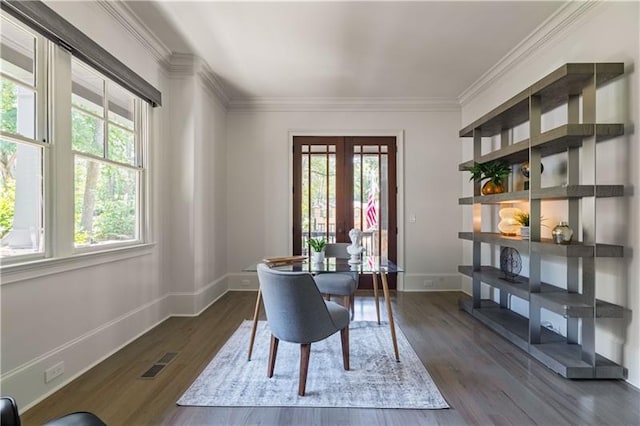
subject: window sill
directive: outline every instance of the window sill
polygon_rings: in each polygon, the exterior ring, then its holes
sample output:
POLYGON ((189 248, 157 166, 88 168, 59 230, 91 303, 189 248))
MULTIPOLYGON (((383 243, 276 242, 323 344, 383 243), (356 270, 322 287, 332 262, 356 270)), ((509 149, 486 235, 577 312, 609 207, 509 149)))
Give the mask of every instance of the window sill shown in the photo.
POLYGON ((151 243, 143 244, 96 252, 90 252, 78 254, 62 258, 54 258, 40 259, 17 264, 3 265, 0 269, 1 276, 0 285, 8 284, 40 277, 112 262, 142 256, 150 255, 153 251, 155 244, 151 243))

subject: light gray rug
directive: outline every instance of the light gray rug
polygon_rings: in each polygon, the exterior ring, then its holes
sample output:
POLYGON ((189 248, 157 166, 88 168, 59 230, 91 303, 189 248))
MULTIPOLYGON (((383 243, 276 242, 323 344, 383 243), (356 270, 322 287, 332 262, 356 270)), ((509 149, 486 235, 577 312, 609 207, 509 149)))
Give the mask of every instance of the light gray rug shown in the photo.
POLYGON ((280 341, 274 375, 271 379, 266 376, 270 338, 270 332, 266 322, 261 321, 257 330, 256 341, 251 362, 246 359, 250 333, 251 321, 245 321, 236 331, 196 380, 178 401, 177 405, 192 406, 274 406, 439 409, 449 407, 403 333, 397 328, 397 338, 401 362, 395 361, 388 324, 379 325, 375 322, 352 322, 350 326, 350 371, 343 370, 340 337, 338 332, 329 338, 311 345, 311 355, 305 397, 297 396, 299 372, 299 345, 280 341))

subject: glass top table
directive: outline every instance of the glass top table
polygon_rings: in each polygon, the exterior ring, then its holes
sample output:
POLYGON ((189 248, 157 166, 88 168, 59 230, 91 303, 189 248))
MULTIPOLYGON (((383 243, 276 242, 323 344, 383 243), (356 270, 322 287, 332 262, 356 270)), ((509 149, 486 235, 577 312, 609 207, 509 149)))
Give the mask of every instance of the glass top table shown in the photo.
MULTIPOLYGON (((378 276, 381 281, 395 357, 399 363, 399 355, 394 322, 387 277, 389 273, 400 273, 405 271, 392 261, 384 257, 374 256, 364 256, 361 262, 356 264, 350 264, 347 259, 327 258, 321 263, 314 263, 305 258, 300 257, 297 261, 276 263, 272 264, 271 268, 284 271, 301 272, 308 272, 312 274, 325 273, 356 272, 360 274, 372 274, 374 294, 378 324, 380 324, 380 312, 378 290, 378 276)), ((258 289, 248 354, 248 361, 251 358, 260 311, 261 299, 261 293, 258 289)), ((256 272, 258 263, 243 269, 244 272, 256 272)))
MULTIPOLYGON (((348 272, 356 272, 361 274, 382 273, 397 273, 405 271, 387 258, 378 256, 364 256, 361 262, 356 264, 349 263, 347 259, 342 259, 327 257, 322 263, 314 263, 306 259, 300 261, 288 263, 277 263, 271 266, 274 269, 286 271, 301 271, 313 273, 348 272)), ((257 263, 244 268, 242 272, 257 272, 257 263)))

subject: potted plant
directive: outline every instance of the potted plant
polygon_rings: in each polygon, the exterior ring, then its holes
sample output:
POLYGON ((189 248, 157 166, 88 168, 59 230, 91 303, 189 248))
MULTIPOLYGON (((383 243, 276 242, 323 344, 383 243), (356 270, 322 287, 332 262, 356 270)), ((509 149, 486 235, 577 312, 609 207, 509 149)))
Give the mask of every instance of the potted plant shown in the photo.
POLYGON ((520 236, 524 239, 529 239, 530 235, 530 215, 527 211, 515 214, 514 218, 518 223, 522 225, 520 229, 520 236))
POLYGON ((311 248, 312 258, 312 262, 316 263, 320 263, 324 261, 324 249, 327 243, 323 238, 311 238, 308 242, 311 248))
POLYGON ((486 195, 505 192, 505 182, 508 176, 511 172, 511 165, 505 161, 500 160, 496 160, 485 163, 475 163, 465 169, 471 173, 471 180, 482 181, 487 180, 483 186, 482 185, 481 194, 486 195))

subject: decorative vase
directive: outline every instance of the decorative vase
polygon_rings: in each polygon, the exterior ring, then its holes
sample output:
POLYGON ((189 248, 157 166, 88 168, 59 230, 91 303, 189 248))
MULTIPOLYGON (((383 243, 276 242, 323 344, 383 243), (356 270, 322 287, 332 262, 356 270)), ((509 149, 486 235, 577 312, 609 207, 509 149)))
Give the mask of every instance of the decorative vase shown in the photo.
POLYGON ((496 184, 489 180, 482 186, 481 191, 482 195, 487 195, 501 193, 505 192, 505 187, 501 184, 496 184))
POLYGON ((516 215, 523 213, 521 209, 510 207, 505 208, 501 208, 499 212, 500 221, 498 224, 498 229, 502 235, 509 236, 516 236, 521 225, 517 221, 515 218, 516 215))
POLYGON ((311 259, 312 263, 323 263, 325 258, 325 254, 324 251, 316 252, 317 251, 312 251, 312 255, 311 259))
POLYGON ((557 226, 553 228, 552 233, 553 241, 557 244, 570 244, 573 234, 573 230, 571 229, 566 221, 561 221, 557 226))
POLYGON ((528 226, 521 226, 520 231, 520 235, 522 238, 523 239, 529 239, 530 237, 530 227, 528 226))

